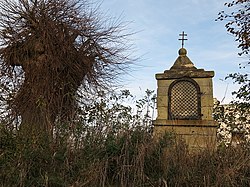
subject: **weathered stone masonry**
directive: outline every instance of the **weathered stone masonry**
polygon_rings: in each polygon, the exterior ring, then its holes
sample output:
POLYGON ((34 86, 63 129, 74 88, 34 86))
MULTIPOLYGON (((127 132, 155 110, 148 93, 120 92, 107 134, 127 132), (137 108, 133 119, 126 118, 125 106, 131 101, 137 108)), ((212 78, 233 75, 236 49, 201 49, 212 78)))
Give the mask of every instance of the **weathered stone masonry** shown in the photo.
POLYGON ((216 125, 212 117, 213 107, 213 90, 212 79, 214 76, 214 71, 206 71, 203 69, 197 69, 187 56, 187 51, 184 47, 179 50, 179 55, 174 64, 169 70, 165 70, 164 73, 156 74, 157 83, 158 87, 157 92, 157 110, 158 114, 157 119, 153 122, 154 126, 154 133, 157 137, 161 135, 165 132, 173 132, 185 140, 187 144, 190 148, 201 148, 209 146, 214 148, 216 141, 216 125))

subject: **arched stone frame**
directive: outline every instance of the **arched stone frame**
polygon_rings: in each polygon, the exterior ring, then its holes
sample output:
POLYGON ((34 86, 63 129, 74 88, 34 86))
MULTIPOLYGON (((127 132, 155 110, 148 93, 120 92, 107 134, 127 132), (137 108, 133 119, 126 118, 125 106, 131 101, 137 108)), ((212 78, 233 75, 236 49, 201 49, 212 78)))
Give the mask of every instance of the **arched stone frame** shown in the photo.
POLYGON ((200 120, 201 118, 201 97, 200 88, 196 81, 192 79, 188 78, 184 78, 176 80, 170 84, 168 92, 168 119, 171 120, 200 120))

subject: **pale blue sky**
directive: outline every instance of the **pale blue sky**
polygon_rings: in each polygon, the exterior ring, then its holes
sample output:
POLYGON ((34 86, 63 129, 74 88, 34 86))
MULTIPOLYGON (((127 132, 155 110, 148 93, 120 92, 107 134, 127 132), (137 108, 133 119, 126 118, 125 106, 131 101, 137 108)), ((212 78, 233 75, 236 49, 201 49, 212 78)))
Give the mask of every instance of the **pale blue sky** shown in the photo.
POLYGON ((155 77, 155 73, 161 73, 165 70, 171 67, 178 56, 178 51, 182 43, 178 41, 179 35, 182 31, 186 31, 188 40, 184 45, 188 52, 188 56, 197 68, 202 68, 215 71, 215 76, 213 80, 214 86, 214 95, 217 99, 222 100, 228 84, 228 89, 224 103, 228 103, 232 98, 231 91, 237 87, 230 80, 226 81, 222 81, 227 74, 239 71, 238 64, 245 60, 237 56, 238 49, 234 37, 228 34, 224 26, 226 22, 215 22, 218 12, 225 9, 224 4, 227 1, 221 0, 131 0, 103 0, 101 7, 103 12, 116 17, 122 16, 122 21, 131 21, 128 28, 134 31, 140 31, 131 37, 135 46, 135 55, 142 58, 137 62, 129 76, 124 77, 124 89, 129 89, 136 97, 141 97, 146 89, 155 90, 157 89, 155 77))

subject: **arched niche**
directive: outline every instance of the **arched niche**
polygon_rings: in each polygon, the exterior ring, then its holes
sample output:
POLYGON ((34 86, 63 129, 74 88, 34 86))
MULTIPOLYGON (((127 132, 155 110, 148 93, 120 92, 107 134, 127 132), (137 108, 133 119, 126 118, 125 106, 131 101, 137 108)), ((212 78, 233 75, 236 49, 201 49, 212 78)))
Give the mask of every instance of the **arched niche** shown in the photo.
POLYGON ((193 79, 189 78, 184 78, 176 80, 170 84, 168 92, 168 116, 169 120, 197 120, 201 119, 201 99, 200 88, 198 84, 193 79))

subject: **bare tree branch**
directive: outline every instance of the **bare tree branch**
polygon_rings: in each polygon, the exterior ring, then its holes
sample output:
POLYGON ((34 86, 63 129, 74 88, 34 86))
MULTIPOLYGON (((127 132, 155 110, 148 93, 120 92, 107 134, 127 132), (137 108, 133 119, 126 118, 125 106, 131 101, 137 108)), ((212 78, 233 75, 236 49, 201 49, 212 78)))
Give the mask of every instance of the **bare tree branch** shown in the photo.
POLYGON ((86 1, 76 0, 2 0, 0 3, 0 58, 2 62, 1 71, 11 71, 15 67, 20 67, 24 72, 25 78, 23 82, 17 90, 13 90, 15 96, 10 105, 12 110, 22 117, 22 124, 26 129, 34 126, 35 130, 39 129, 49 132, 53 127, 55 120, 61 118, 65 120, 69 120, 74 116, 77 105, 76 98, 77 90, 81 87, 89 88, 110 86, 109 84, 114 81, 117 76, 126 69, 131 61, 128 55, 130 48, 127 44, 126 40, 130 34, 123 34, 125 29, 123 24, 119 22, 112 22, 112 19, 103 20, 97 9, 91 9, 90 4, 86 1))

